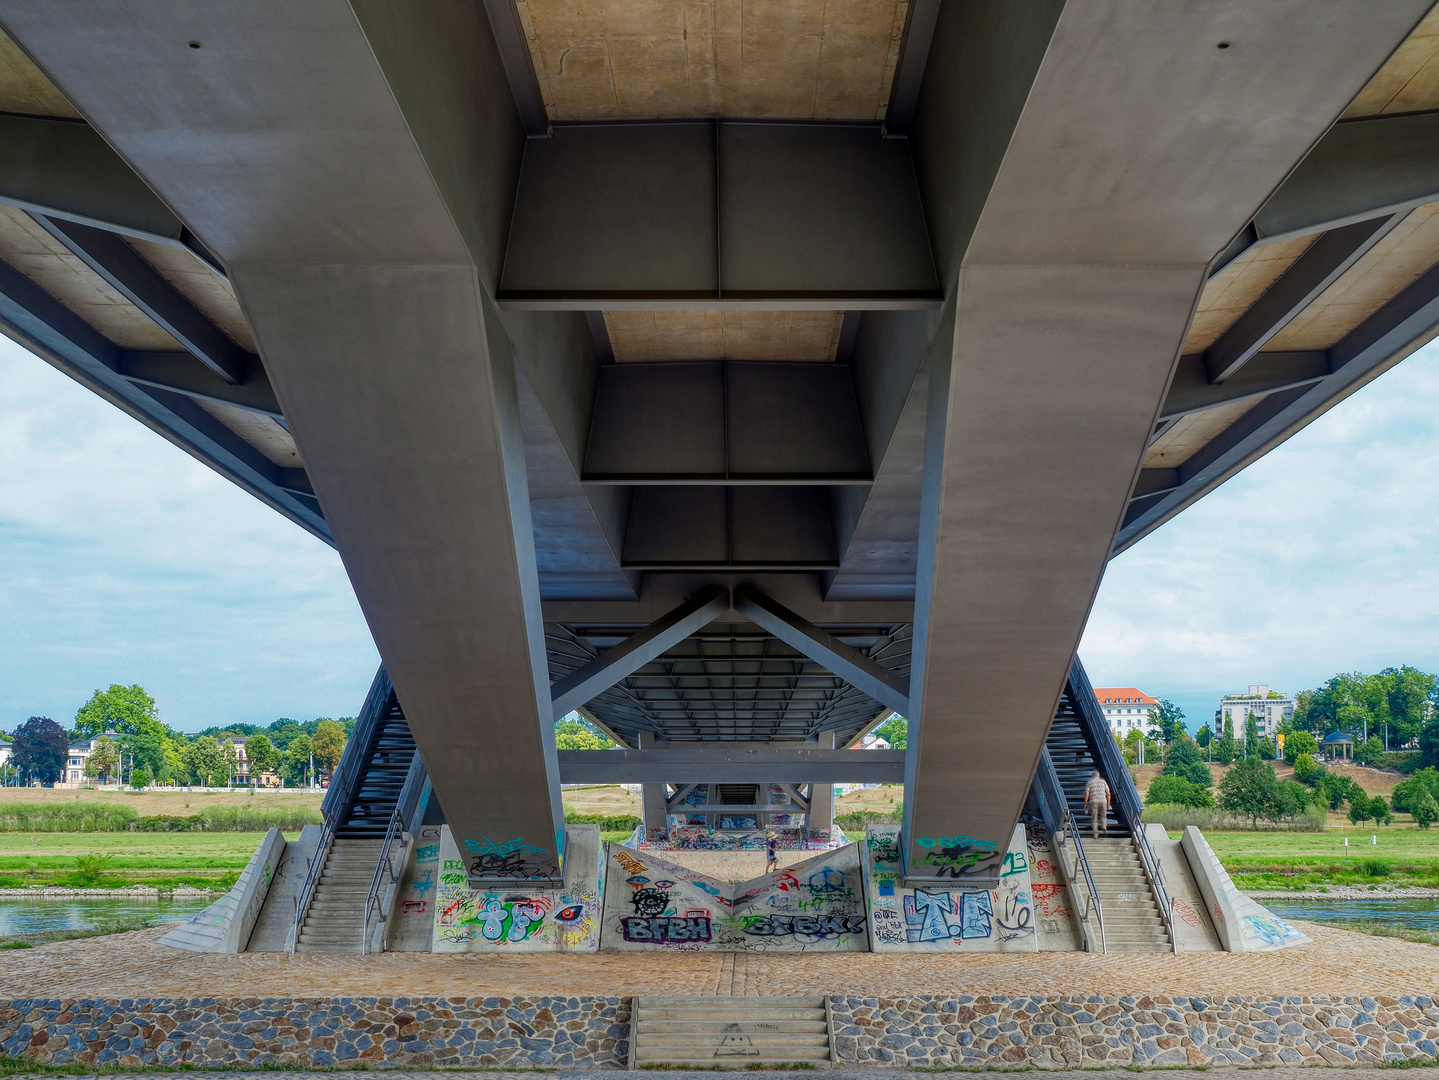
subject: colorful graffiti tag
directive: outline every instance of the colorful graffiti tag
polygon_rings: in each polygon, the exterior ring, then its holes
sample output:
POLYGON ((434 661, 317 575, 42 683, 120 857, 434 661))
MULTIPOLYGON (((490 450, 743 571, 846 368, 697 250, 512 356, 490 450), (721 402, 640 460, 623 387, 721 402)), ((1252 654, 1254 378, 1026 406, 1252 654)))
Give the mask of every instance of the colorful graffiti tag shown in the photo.
POLYGON ((659 857, 653 850, 638 852, 612 843, 607 860, 609 880, 623 882, 628 891, 612 886, 604 911, 603 948, 737 951, 862 950, 868 947, 857 845, 819 854, 795 865, 743 883, 731 883, 707 876, 659 857))
POLYGON ((871 947, 876 951, 1033 951, 1037 948, 1029 860, 1023 828, 1017 828, 1008 850, 996 850, 990 843, 964 836, 918 839, 916 845, 930 852, 928 865, 951 869, 941 875, 955 878, 954 887, 906 887, 902 884, 898 827, 870 825, 862 848, 869 907, 871 947), (963 877, 980 872, 999 878, 996 889, 964 889, 963 877))
MULTIPOLYGON (((509 951, 592 951, 598 948, 603 869, 600 860, 602 847, 596 826, 569 826, 564 890, 528 889, 518 880, 515 886, 474 890, 469 887, 468 864, 446 825, 441 830, 432 947, 435 952, 509 951)), ((524 855, 518 848, 510 851, 492 850, 480 857, 524 855)), ((471 854, 482 845, 465 844, 471 854)))

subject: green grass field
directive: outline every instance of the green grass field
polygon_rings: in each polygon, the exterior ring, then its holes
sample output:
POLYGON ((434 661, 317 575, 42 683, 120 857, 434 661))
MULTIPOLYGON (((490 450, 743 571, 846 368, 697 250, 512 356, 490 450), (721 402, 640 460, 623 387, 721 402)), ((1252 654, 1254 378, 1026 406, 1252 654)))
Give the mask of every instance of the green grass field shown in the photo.
POLYGON ((197 832, 193 833, 0 833, 0 886, 13 887, 34 884, 82 884, 74 879, 80 858, 92 854, 110 857, 100 877, 92 883, 98 887, 115 887, 132 884, 171 886, 183 884, 214 888, 228 887, 253 855, 264 833, 197 832))
POLYGON ((1209 832, 1205 836, 1241 889, 1275 889, 1335 885, 1410 885, 1439 886, 1439 830, 1423 830, 1410 826, 1329 830, 1321 832, 1209 832), (1350 840, 1346 855, 1344 840, 1350 840))

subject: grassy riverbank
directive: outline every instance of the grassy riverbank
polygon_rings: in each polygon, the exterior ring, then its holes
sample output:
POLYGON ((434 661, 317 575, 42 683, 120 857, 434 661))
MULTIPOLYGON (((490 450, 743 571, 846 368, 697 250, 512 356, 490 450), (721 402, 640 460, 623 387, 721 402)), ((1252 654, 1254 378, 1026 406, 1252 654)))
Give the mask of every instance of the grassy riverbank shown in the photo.
POLYGON ((1439 829, 1423 830, 1407 825, 1401 826, 1338 829, 1331 827, 1321 832, 1213 832, 1204 834, 1241 890, 1314 889, 1334 885, 1439 886, 1439 829))
POLYGON ((66 833, 0 833, 0 887, 13 888, 40 885, 99 888, 119 888, 132 885, 173 888, 184 885, 222 890, 230 887, 256 850, 264 834, 247 832, 124 833, 66 833))

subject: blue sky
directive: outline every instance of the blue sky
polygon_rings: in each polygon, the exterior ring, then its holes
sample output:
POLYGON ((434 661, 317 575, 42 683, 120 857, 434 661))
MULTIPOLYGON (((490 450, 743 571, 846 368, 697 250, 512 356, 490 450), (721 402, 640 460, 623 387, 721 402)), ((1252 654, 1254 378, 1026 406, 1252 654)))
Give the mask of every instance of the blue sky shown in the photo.
MULTIPOLYGON (((165 721, 186 731, 223 723, 352 714, 362 700, 379 659, 335 552, 5 338, 0 338, 0 726, 8 731, 34 713, 68 722, 95 687, 138 681, 155 694, 165 721)), ((1406 663, 1439 670, 1439 347, 1423 349, 1110 565, 1080 652, 1096 685, 1132 685, 1179 702, 1195 726, 1212 714, 1219 696, 1259 681, 1289 692, 1316 685, 1334 672, 1406 663)))

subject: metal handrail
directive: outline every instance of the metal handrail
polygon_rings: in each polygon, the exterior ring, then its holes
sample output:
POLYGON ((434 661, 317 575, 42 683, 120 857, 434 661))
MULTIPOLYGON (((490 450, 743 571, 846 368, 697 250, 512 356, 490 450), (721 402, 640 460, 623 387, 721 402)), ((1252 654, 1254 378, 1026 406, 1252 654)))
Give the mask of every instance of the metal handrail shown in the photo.
POLYGON ((1071 810, 1066 806, 1061 813, 1061 830, 1057 845, 1062 848, 1065 842, 1066 835, 1073 843, 1075 866, 1066 868, 1071 882, 1075 879, 1075 868, 1082 874, 1087 892, 1084 911, 1081 915, 1081 920, 1088 923, 1091 910, 1096 915, 1100 931, 1101 952, 1107 954, 1107 938, 1105 932, 1102 908, 1096 884, 1071 810))
POLYGON ((361 954, 367 954, 370 950, 370 928, 373 915, 377 909, 382 921, 386 916, 381 903, 380 892, 385 885, 396 883, 399 876, 395 870, 392 859, 392 848, 395 840, 404 834, 404 820, 400 810, 396 808, 392 813, 366 899, 363 918, 362 931, 361 954), (387 872, 389 881, 381 881, 387 872))
POLYGON ((1173 903, 1164 880, 1161 866, 1147 839, 1143 822, 1141 820, 1131 824, 1131 833, 1135 840, 1135 846, 1155 894, 1156 901, 1163 915, 1170 938, 1173 953, 1177 954, 1178 950, 1173 917, 1173 903))
POLYGON ((291 932, 287 944, 287 951, 291 953, 297 952, 299 934, 304 915, 323 869, 333 837, 335 826, 333 819, 325 821, 314 855, 309 858, 306 877, 299 892, 294 899, 294 912, 291 932))

